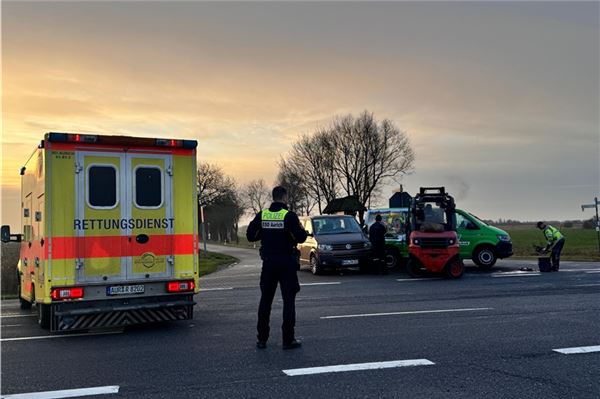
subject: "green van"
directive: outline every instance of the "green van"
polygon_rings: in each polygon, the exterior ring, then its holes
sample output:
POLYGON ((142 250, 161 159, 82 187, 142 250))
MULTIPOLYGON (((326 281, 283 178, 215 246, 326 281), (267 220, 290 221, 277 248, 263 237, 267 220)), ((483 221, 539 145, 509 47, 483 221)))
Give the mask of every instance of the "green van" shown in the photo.
MULTIPOLYGON (((457 232, 460 242, 460 254, 462 259, 470 259, 482 269, 487 270, 493 267, 498 259, 508 258, 513 255, 511 238, 505 231, 489 225, 471 213, 460 209, 456 209, 456 218, 457 232)), ((383 208, 369 210, 364 217, 367 229, 374 223, 377 214, 382 215, 382 221, 388 229, 386 236, 386 263, 391 269, 408 258, 408 249, 406 241, 406 223, 408 216, 408 208, 383 208)))

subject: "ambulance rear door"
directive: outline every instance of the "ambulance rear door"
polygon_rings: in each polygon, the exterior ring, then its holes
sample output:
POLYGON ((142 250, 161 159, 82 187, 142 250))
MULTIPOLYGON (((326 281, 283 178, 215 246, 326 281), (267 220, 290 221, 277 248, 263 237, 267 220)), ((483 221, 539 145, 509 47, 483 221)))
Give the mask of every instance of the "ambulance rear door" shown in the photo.
POLYGON ((173 236, 174 232, 172 174, 172 156, 168 154, 155 154, 128 152, 125 158, 127 173, 127 185, 129 189, 127 193, 126 203, 127 233, 128 238, 127 263, 127 274, 129 279, 140 280, 164 279, 174 275, 174 245, 173 236))
POLYGON ((127 281, 127 261, 124 256, 126 250, 125 245, 127 230, 124 221, 127 215, 127 184, 124 152, 78 151, 76 155, 75 174, 76 206, 74 226, 75 232, 75 263, 77 283, 93 283, 123 281, 127 281))

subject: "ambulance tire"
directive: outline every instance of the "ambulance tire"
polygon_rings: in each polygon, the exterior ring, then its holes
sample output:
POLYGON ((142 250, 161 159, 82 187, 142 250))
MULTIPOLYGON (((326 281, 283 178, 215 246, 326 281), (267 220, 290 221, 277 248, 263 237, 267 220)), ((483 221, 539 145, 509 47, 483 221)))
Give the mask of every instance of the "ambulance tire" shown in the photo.
POLYGON ((49 329, 50 325, 50 305, 37 303, 36 306, 38 310, 38 323, 40 327, 45 329, 49 329))
POLYGON ((28 310, 32 308, 32 303, 26 300, 21 297, 21 289, 20 276, 18 272, 17 274, 18 279, 17 282, 17 291, 19 299, 20 307, 20 309, 24 310, 28 310))

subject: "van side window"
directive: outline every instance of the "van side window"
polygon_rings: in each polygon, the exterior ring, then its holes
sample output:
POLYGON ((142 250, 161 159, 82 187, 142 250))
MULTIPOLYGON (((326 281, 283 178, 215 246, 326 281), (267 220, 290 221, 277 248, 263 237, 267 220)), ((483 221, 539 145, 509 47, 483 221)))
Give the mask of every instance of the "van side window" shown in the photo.
POLYGON ((88 168, 87 189, 88 203, 91 208, 114 208, 117 204, 117 172, 115 167, 111 165, 92 165, 88 168))
POLYGON ((140 208, 158 208, 162 206, 163 199, 162 176, 162 172, 159 167, 149 166, 140 166, 135 169, 135 205, 140 208))

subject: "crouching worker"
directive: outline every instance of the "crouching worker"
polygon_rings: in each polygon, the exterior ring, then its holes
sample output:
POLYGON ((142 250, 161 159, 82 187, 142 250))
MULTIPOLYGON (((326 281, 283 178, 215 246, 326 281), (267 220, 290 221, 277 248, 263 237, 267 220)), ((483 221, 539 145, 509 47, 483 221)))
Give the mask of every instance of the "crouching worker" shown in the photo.
POLYGON ((565 239, 558 229, 541 221, 537 223, 537 227, 542 230, 547 243, 543 251, 544 252, 551 250, 551 271, 559 271, 560 255, 562 250, 565 242, 565 239))
POLYGON ((295 297, 300 289, 297 274, 299 266, 296 245, 305 241, 307 237, 307 233, 301 225, 298 216, 293 212, 287 210, 287 193, 284 187, 278 186, 272 190, 273 202, 270 207, 258 213, 249 225, 246 236, 250 242, 261 241, 260 255, 263 263, 260 279, 261 298, 259 303, 257 328, 258 332, 256 347, 262 349, 266 348, 266 344, 269 337, 270 328, 269 324, 270 320, 271 307, 278 284, 279 284, 283 301, 283 322, 282 327, 283 349, 293 349, 301 347, 301 343, 295 339, 295 297))

